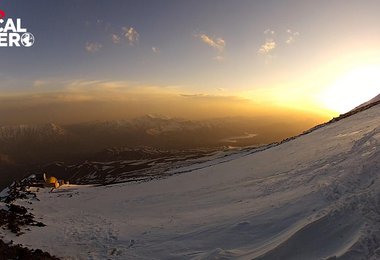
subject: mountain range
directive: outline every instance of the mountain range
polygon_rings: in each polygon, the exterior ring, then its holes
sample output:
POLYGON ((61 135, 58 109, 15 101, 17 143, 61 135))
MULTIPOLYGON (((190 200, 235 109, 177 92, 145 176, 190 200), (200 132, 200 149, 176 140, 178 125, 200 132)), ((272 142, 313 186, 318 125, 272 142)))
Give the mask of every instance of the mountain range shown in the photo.
MULTIPOLYGON (((86 162, 109 162, 129 160, 166 158, 168 154, 175 157, 184 153, 196 155, 203 154, 205 150, 209 152, 234 147, 257 146, 277 141, 299 133, 315 124, 316 119, 300 119, 256 117, 235 117, 204 120, 190 120, 151 115, 129 120, 88 122, 66 125, 51 123, 39 125, 24 125, 0 126, 0 173, 3 177, 0 181, 0 187, 4 187, 13 180, 35 172, 48 171, 52 165, 65 165, 58 173, 67 173, 58 177, 67 178, 71 175, 76 175, 77 171, 66 169, 74 169, 86 162)), ((129 167, 122 171, 129 171, 129 167)))
MULTIPOLYGON (((21 223, 18 231, 14 233, 6 228, 0 230, 1 238, 33 248, 39 248, 64 259, 282 259, 379 259, 380 253, 380 209, 380 150, 380 130, 379 125, 380 101, 375 100, 325 124, 320 125, 296 137, 261 147, 242 149, 238 151, 211 154, 204 160, 185 159, 186 164, 174 164, 163 161, 159 163, 171 166, 165 169, 165 175, 156 178, 106 185, 66 185, 53 192, 31 185, 35 176, 31 176, 19 184, 15 184, 1 192, 2 208, 20 207, 33 213, 32 227, 21 223)), ((108 165, 98 164, 104 168, 108 165)))

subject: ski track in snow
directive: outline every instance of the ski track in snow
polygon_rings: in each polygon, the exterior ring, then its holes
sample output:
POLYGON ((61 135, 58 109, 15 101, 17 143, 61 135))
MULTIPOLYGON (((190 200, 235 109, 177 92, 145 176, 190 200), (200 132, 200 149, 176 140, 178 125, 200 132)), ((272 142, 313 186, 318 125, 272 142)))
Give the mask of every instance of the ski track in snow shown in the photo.
POLYGON ((37 193, 39 200, 18 200, 18 204, 28 207, 38 220, 46 224, 43 228, 35 227, 18 237, 5 231, 0 231, 5 240, 12 240, 32 248, 38 248, 66 259, 254 259, 343 259, 380 259, 380 182, 378 177, 380 168, 380 105, 314 131, 289 142, 255 153, 245 152, 241 154, 175 170, 182 173, 166 178, 143 183, 127 183, 101 187, 69 185, 50 194, 48 189, 40 189, 37 193))

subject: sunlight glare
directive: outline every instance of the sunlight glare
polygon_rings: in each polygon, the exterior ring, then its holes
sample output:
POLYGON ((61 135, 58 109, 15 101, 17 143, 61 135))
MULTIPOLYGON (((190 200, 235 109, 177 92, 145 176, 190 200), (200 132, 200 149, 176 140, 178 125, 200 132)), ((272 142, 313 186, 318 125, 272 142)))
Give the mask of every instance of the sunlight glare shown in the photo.
POLYGON ((347 112, 351 110, 374 97, 380 93, 380 65, 368 65, 357 67, 345 73, 324 91, 322 95, 321 100, 326 107, 338 112, 343 113, 347 112))

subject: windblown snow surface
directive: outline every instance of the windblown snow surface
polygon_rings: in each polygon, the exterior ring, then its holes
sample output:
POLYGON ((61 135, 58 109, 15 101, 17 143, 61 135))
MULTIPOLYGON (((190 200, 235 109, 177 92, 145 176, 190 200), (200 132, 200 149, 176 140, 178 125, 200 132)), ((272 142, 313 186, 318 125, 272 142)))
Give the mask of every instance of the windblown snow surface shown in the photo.
POLYGON ((369 109, 319 129, 281 145, 257 152, 253 150, 176 170, 183 173, 166 178, 140 183, 128 183, 109 186, 67 186, 50 194, 48 189, 40 189, 37 193, 38 200, 18 200, 18 204, 28 207, 38 220, 44 222, 47 227, 32 227, 20 237, 1 231, 5 238, 32 248, 40 248, 64 259, 303 259, 380 259, 380 126, 380 105, 369 109))

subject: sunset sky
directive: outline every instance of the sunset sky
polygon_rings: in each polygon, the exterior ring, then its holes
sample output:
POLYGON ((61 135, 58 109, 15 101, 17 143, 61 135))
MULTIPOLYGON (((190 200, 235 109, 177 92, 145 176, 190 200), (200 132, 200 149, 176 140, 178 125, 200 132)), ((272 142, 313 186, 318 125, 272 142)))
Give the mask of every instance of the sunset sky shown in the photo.
POLYGON ((44 0, 25 1, 19 0, 0 0, 0 9, 6 13, 6 18, 21 18, 24 26, 35 36, 35 44, 31 47, 0 48, 0 92, 0 113, 2 117, 33 108, 39 113, 49 107, 75 103, 77 110, 88 102, 112 103, 113 108, 105 108, 107 113, 116 109, 118 103, 128 104, 123 113, 127 116, 130 111, 145 113, 169 113, 175 111, 187 115, 192 108, 214 110, 222 116, 232 111, 263 111, 272 107, 297 110, 332 116, 345 112, 380 93, 380 0, 324 0, 320 1, 282 0, 202 0, 197 1, 171 0, 152 1, 148 0, 123 1, 73 0, 58 1, 44 0))

